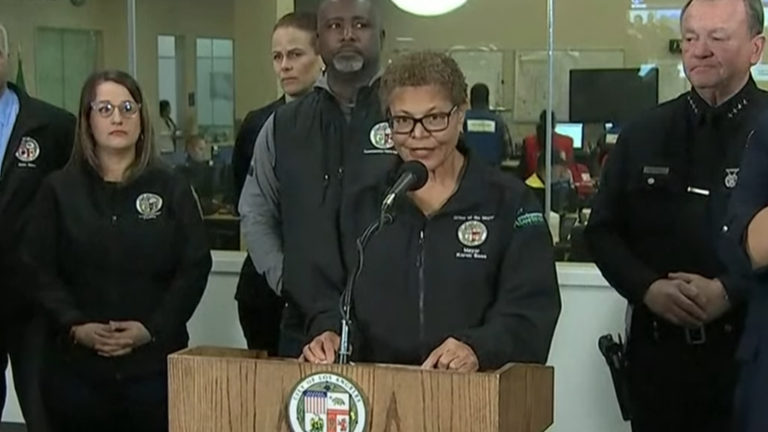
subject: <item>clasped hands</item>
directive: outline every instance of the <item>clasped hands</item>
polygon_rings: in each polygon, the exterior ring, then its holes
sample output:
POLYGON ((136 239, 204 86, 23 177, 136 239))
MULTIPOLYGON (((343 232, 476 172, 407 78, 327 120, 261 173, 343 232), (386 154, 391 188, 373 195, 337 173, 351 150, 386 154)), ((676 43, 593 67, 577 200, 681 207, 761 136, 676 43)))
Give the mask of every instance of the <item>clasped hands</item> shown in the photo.
POLYGON ((101 356, 106 357, 118 357, 131 353, 133 349, 137 348, 151 341, 151 336, 148 330, 140 322, 134 321, 126 321, 122 322, 111 322, 107 324, 97 323, 90 323, 72 327, 71 334, 77 343, 94 350, 101 356))
POLYGON ((728 310, 731 306, 722 283, 717 279, 708 279, 698 275, 687 273, 669 273, 668 278, 658 280, 651 285, 644 298, 644 302, 653 312, 676 325, 693 328, 701 326, 716 319, 728 310))
MULTIPOLYGON (((479 365, 477 357, 473 350, 467 345, 453 338, 448 337, 440 346, 433 350, 421 367, 425 369, 453 370, 464 372, 473 372, 479 370, 479 365)), ((325 332, 306 345, 299 360, 317 364, 329 364, 333 363, 340 346, 340 337, 332 332, 325 332)))

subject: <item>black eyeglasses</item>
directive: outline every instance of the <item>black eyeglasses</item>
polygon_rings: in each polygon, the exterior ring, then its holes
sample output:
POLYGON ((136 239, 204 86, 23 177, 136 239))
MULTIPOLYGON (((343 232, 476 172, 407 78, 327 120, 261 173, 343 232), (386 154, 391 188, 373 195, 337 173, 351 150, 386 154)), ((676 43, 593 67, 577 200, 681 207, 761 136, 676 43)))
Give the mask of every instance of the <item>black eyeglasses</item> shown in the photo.
POLYGON ((418 123, 428 132, 441 132, 445 130, 449 127, 452 114, 456 111, 457 106, 453 106, 448 112, 434 112, 418 118, 402 115, 394 116, 390 116, 389 122, 393 133, 407 135, 413 132, 418 123))
POLYGON ((112 116, 116 109, 120 112, 121 116, 129 118, 137 115, 140 110, 141 104, 131 101, 124 101, 114 106, 110 101, 100 101, 91 103, 92 109, 96 111, 101 117, 108 118, 112 116))

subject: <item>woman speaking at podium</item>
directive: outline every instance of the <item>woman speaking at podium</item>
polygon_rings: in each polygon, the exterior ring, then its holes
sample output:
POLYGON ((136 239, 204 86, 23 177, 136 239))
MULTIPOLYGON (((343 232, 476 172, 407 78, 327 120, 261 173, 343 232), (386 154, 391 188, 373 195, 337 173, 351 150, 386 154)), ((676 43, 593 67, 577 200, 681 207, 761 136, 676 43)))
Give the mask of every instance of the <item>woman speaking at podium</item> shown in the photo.
MULTIPOLYGON (((356 242, 373 221, 380 219, 383 199, 401 169, 395 166, 390 176, 373 185, 360 185, 359 191, 348 198, 341 212, 342 242, 348 271, 357 274, 351 296, 354 313, 352 361, 415 365, 431 368, 470 371, 496 369, 510 362, 546 363, 561 305, 551 236, 538 202, 521 181, 490 166, 469 151, 461 139, 467 92, 465 77, 455 61, 443 53, 419 52, 399 56, 384 72, 380 91, 392 132, 391 143, 405 165, 419 161, 426 169, 426 181, 420 189, 406 193, 389 207, 387 223, 370 236, 361 263, 356 242)), ((315 363, 334 363, 340 346, 340 290, 326 290, 326 296, 318 294, 317 309, 308 324, 313 340, 304 347, 302 359, 315 363)))

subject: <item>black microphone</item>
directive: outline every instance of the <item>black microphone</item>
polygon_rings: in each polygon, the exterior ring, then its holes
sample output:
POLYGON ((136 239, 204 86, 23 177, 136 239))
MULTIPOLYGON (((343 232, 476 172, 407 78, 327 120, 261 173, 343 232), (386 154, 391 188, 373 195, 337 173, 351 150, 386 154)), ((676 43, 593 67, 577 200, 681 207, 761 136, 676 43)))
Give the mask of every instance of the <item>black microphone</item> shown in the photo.
POLYGON ((413 160, 403 163, 399 170, 399 175, 397 180, 391 188, 387 192, 381 206, 381 212, 384 213, 393 205, 397 198, 405 192, 414 191, 422 188, 426 183, 428 179, 428 172, 426 167, 423 163, 413 160))
POLYGON ((354 268, 349 274, 347 280, 345 289, 340 299, 341 325, 341 337, 340 346, 337 358, 337 364, 349 364, 351 359, 351 337, 350 333, 352 325, 352 299, 353 293, 357 280, 362 272, 364 264, 365 249, 369 241, 385 226, 393 221, 392 216, 383 212, 381 218, 371 223, 356 241, 356 246, 358 257, 357 262, 354 268))
POLYGON ((364 266, 365 249, 369 241, 386 226, 393 222, 393 216, 387 212, 399 196, 405 192, 418 190, 426 184, 428 177, 427 167, 419 161, 409 161, 402 164, 397 181, 387 192, 381 207, 380 217, 371 223, 356 241, 356 246, 358 258, 356 265, 348 275, 346 286, 340 299, 341 325, 341 340, 337 360, 337 364, 350 364, 352 345, 351 347, 352 309, 352 303, 353 291, 364 266))

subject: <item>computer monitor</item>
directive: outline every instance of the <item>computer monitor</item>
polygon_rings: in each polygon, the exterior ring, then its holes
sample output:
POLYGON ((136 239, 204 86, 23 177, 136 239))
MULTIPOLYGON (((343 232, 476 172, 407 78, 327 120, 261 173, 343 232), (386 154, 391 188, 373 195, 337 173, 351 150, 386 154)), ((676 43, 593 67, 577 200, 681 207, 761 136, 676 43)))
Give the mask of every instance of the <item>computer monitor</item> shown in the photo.
POLYGON ((630 121, 640 114, 658 105, 659 69, 655 66, 649 67, 643 66, 634 68, 604 69, 572 69, 569 73, 569 121, 585 123, 601 123, 608 122, 621 123, 630 121))
POLYGON ((574 149, 581 149, 583 145, 583 127, 584 127, 582 123, 557 123, 555 127, 555 132, 560 134, 571 137, 573 140, 574 149))

